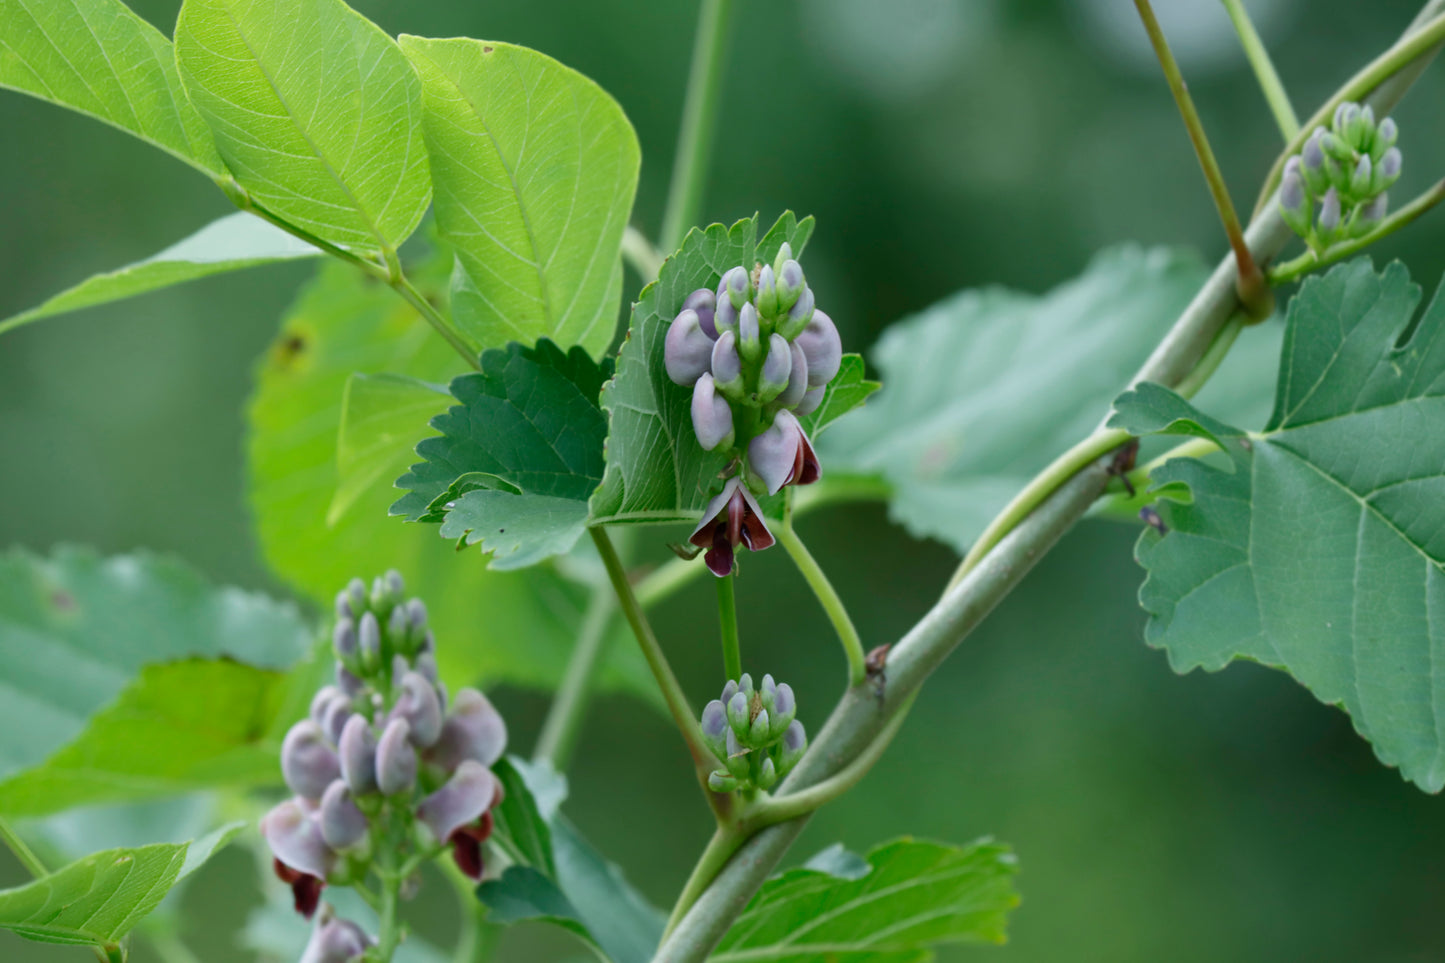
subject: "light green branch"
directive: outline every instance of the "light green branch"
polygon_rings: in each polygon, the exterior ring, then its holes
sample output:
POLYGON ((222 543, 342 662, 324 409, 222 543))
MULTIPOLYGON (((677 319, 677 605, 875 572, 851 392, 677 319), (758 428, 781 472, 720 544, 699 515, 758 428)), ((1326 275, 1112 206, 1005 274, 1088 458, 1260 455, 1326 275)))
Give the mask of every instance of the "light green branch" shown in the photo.
POLYGON ((1243 0, 1222 0, 1238 35, 1243 49, 1284 139, 1288 143, 1299 133, 1300 125, 1290 100, 1272 61, 1244 7, 1243 0))
POLYGON ((725 51, 732 4, 732 0, 702 0, 680 132, 660 241, 663 250, 670 252, 677 249, 687 231, 698 220, 716 125, 721 92, 725 51))
POLYGON ((788 553, 823 607, 833 626, 843 647, 848 664, 850 684, 856 686, 863 682, 866 676, 865 655, 860 638, 842 601, 821 568, 793 529, 791 519, 787 519, 779 528, 777 539, 788 553))

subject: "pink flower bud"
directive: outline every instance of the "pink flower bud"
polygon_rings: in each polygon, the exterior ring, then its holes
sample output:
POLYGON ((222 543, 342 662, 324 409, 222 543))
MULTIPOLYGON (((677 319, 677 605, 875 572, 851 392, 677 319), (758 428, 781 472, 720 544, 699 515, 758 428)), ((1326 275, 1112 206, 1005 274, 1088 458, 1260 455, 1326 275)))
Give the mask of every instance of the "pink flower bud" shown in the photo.
POLYGON ((463 760, 447 783, 423 800, 417 807, 416 816, 426 824, 438 841, 448 841, 456 830, 477 820, 492 807, 498 796, 500 784, 489 768, 474 760, 463 760))
POLYGON ((292 725, 284 740, 281 751, 281 765, 286 784, 298 795, 311 800, 318 799, 332 781, 341 774, 336 754, 326 743, 321 727, 309 718, 292 725))
POLYGON ((415 783, 418 767, 418 756, 410 741, 410 727, 404 718, 393 718, 386 726, 377 744, 376 757, 376 775, 378 786, 383 794, 390 795, 410 790, 415 783))
POLYGON ((439 738, 428 752, 428 758, 445 769, 454 770, 465 760, 471 759, 488 768, 503 756, 507 741, 507 729, 504 721, 484 695, 472 688, 462 688, 456 695, 451 713, 445 721, 439 738))
POLYGON ((316 821, 307 813, 298 800, 293 799, 282 802, 269 811, 261 820, 260 831, 275 857, 291 869, 324 880, 335 865, 336 853, 327 846, 316 821))
POLYGON ((322 837, 328 846, 337 850, 350 848, 363 840, 367 836, 368 824, 365 816, 355 804, 345 782, 339 778, 329 786, 322 798, 318 816, 318 821, 322 837))

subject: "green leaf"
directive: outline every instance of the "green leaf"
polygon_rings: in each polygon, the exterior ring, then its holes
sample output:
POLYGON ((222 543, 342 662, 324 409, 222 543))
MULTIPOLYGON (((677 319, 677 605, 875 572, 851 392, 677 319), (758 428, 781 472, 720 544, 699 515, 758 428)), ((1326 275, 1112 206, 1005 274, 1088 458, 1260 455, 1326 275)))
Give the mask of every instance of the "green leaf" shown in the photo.
POLYGON ((555 817, 560 798, 539 801, 528 787, 521 770, 528 770, 534 781, 551 777, 564 798, 566 791, 565 779, 558 774, 534 767, 517 757, 509 757, 494 764, 493 771, 501 782, 505 793, 502 803, 493 809, 496 840, 506 849, 513 860, 526 867, 535 867, 549 877, 555 877, 556 869, 552 854, 552 838, 548 820, 555 817))
POLYGON ((176 30, 176 56, 185 89, 212 131, 228 169, 255 202, 291 223, 333 243, 368 252, 394 250, 417 226, 430 201, 427 157, 421 130, 421 83, 392 38, 340 0, 184 0, 176 30))
MULTIPOLYGON (((842 877, 816 868, 793 869, 766 882, 709 958, 714 963, 785 961, 792 963, 898 963, 931 959, 930 947, 941 943, 1004 942, 1006 914, 1019 903, 1012 884, 1017 862, 1009 848, 986 840, 963 847, 906 838, 880 845, 867 855, 868 871, 860 877, 853 862, 840 863, 847 871, 842 877)), ((824 865, 841 865, 831 857, 824 865)))
POLYGON ((155 290, 213 275, 276 262, 321 254, 318 249, 248 213, 238 212, 223 217, 177 243, 148 258, 113 271, 95 275, 24 312, 0 321, 0 333, 45 318, 97 305, 129 298, 155 290))
POLYGON ((821 432, 840 417, 862 406, 872 394, 882 386, 879 382, 866 380, 864 360, 858 354, 844 354, 838 374, 826 387, 823 398, 817 409, 801 418, 800 422, 811 439, 816 439, 821 432))
POLYGON ((603 390, 601 402, 609 418, 604 482, 591 501, 593 523, 696 521, 703 506, 721 485, 720 473, 727 463, 727 452, 705 452, 697 443, 690 420, 691 389, 677 385, 666 375, 663 344, 668 327, 690 292, 703 287, 715 288, 724 272, 735 266, 773 259, 785 239, 799 257, 814 227, 811 216, 800 222, 789 211, 757 242, 758 217, 738 221, 730 229, 720 224, 689 232, 679 251, 665 262, 657 280, 645 288, 634 306, 630 328, 617 362, 617 375, 603 390))
POLYGON ((463 539, 493 553, 492 568, 520 568, 570 550, 586 528, 589 498, 603 477, 606 422, 596 399, 612 368, 610 359, 598 365, 580 345, 566 353, 545 338, 532 349, 516 343, 483 353, 481 371, 454 378, 449 389, 459 404, 430 422, 442 435, 420 441, 415 451, 424 458, 396 483, 410 492, 392 507, 392 513, 426 521, 444 518, 441 535, 452 540, 463 539))
POLYGON ((129 849, 116 849, 95 853, 28 884, 0 892, 0 926, 33 941, 62 944, 112 946, 158 906, 170 889, 224 846, 244 827, 235 822, 189 844, 157 844, 129 849))
MULTIPOLYGON (((937 538, 963 553, 1007 501, 1055 456, 1089 433, 1198 289, 1208 272, 1196 258, 1172 251, 1127 246, 1100 253, 1082 275, 1041 296, 994 288, 963 291, 888 328, 871 353, 886 388, 859 413, 829 431, 816 445, 824 471, 883 476, 894 488, 891 516, 916 536, 937 538)), ((1242 337, 1238 354, 1250 351, 1256 339, 1252 331, 1242 337)), ((1240 394, 1254 398, 1267 389, 1256 385, 1240 394)))
POLYGON ((82 732, 90 715, 113 701, 147 663, 187 657, 229 657, 259 666, 281 668, 292 664, 304 651, 312 632, 292 606, 233 589, 215 588, 178 562, 140 554, 104 559, 87 550, 66 548, 45 560, 17 550, 0 556, 0 777, 38 764, 82 732))
POLYGON ((231 661, 189 660, 148 666, 114 704, 96 714, 82 734, 42 764, 0 781, 0 811, 12 816, 40 816, 83 805, 165 797, 199 789, 273 784, 279 780, 279 740, 274 732, 285 690, 282 675, 231 661))
POLYGON ((137 136, 215 178, 225 174, 210 131, 181 88, 170 40, 118 0, 5 0, 0 5, 0 84, 91 116, 137 136))
MULTIPOLYGON (((459 555, 431 529, 386 517, 397 492, 388 485, 372 485, 332 526, 324 523, 338 487, 338 439, 345 385, 352 374, 390 372, 428 382, 447 383, 465 364, 395 292, 345 265, 327 264, 290 310, 273 345, 258 363, 255 389, 248 408, 249 486, 258 537, 266 561, 282 580, 329 612, 336 592, 354 575, 370 577, 394 566, 404 575, 409 591, 425 599, 438 640, 438 660, 451 685, 504 681, 535 687, 552 687, 561 679, 587 604, 587 591, 546 566, 517 573, 486 571, 474 555, 459 555)), ((611 645, 597 681, 600 689, 623 689, 654 700, 655 686, 634 645, 611 645)), ((446 282, 450 256, 409 269, 414 281, 430 295, 446 282)), ((420 419, 410 440, 397 437, 391 457, 404 464, 413 459, 412 445, 429 431, 420 419)))
POLYGON ((635 132, 619 105, 590 79, 536 51, 510 44, 461 38, 441 41, 402 35, 400 45, 421 76, 424 92, 423 126, 430 155, 438 229, 456 251, 458 268, 453 284, 452 305, 455 324, 478 345, 496 348, 512 340, 529 345, 545 336, 565 347, 580 345, 597 357, 613 342, 621 294, 620 246, 637 185, 641 154, 635 132))
POLYGON ((1382 761, 1432 793, 1445 785, 1445 687, 1432 668, 1445 656, 1445 571, 1445 299, 1438 297, 1413 330, 1410 323, 1421 294, 1401 264, 1378 273, 1362 258, 1305 283, 1290 304, 1274 414, 1262 433, 1247 433, 1202 414, 1165 388, 1146 384, 1118 399, 1114 423, 1138 432, 1161 431, 1213 438, 1227 453, 1221 464, 1188 459, 1172 460, 1154 474, 1155 486, 1188 486, 1193 502, 1159 506, 1169 534, 1144 531, 1136 555, 1149 574, 1139 594, 1150 616, 1145 639, 1167 650, 1175 670, 1218 669, 1242 657, 1286 670, 1323 701, 1344 708, 1382 761))
POLYGON ((327 515, 327 523, 332 526, 363 496, 383 479, 393 478, 411 462, 411 446, 417 436, 419 427, 447 409, 452 399, 445 387, 405 375, 358 373, 348 379, 343 393, 341 423, 337 444, 338 486, 327 515))

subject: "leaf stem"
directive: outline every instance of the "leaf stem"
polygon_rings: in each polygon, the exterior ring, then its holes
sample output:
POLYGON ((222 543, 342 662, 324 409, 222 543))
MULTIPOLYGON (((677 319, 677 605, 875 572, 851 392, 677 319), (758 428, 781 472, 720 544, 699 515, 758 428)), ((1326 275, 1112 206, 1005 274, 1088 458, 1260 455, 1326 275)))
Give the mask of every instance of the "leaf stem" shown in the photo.
POLYGON ((1273 299, 1269 287, 1245 240, 1242 227, 1228 191, 1224 178, 1179 68, 1155 15, 1149 0, 1135 0, 1135 4, 1160 63, 1179 110, 1235 257, 1238 274, 1238 291, 1240 299, 1252 316, 1260 320, 1272 313, 1273 299))
POLYGON ((38 879, 48 875, 48 871, 43 863, 18 834, 4 817, 0 815, 0 838, 12 852, 25 869, 38 879))
POLYGON ((534 751, 534 760, 548 759, 558 771, 565 771, 586 713, 592 680, 606 645, 608 632, 616 605, 611 588, 604 586, 594 591, 588 605, 578 637, 564 676, 546 717, 534 751))
POLYGON ((664 252, 677 250, 686 232, 698 219, 717 118, 722 82, 724 55, 733 0, 703 0, 694 45, 682 120, 660 242, 664 252))
POLYGON ((725 675, 726 679, 732 680, 741 679, 742 672, 735 595, 735 576, 731 573, 724 577, 715 579, 716 585, 725 675))
POLYGON ((841 643, 848 661, 850 685, 857 686, 866 679, 865 656, 860 637, 843 603, 823 571, 796 533, 790 516, 779 528, 778 540, 783 546, 809 585, 831 621, 841 643))
POLYGON ((405 275, 401 274, 395 281, 388 279, 388 283, 413 307, 472 368, 480 370, 480 361, 477 353, 453 330, 451 325, 405 275))
POLYGON ((624 231, 621 247, 621 256, 637 273, 643 280, 644 286, 657 278, 665 257, 641 231, 629 224, 624 231))
POLYGON ((1294 281, 1310 272, 1348 257, 1391 234, 1417 219, 1445 198, 1445 180, 1441 180, 1409 203, 1381 221, 1377 227, 1365 236, 1331 246, 1321 256, 1309 251, 1270 270, 1269 278, 1272 284, 1282 284, 1294 281))
POLYGON ((667 937, 736 851, 746 840, 748 835, 735 826, 720 824, 695 865, 670 914, 663 935, 663 940, 667 937))
POLYGON ((369 957, 381 963, 390 963, 401 939, 401 931, 398 917, 399 899, 403 878, 400 874, 381 873, 382 890, 381 897, 381 905, 378 910, 380 931, 378 935, 378 941, 369 957))
POLYGON ((1246 319, 1242 313, 1236 312, 1219 332, 1193 370, 1176 384, 1174 391, 1185 398, 1191 398, 1200 390, 1221 364, 1245 325, 1246 319))
POLYGON ((1273 63, 1256 30, 1241 0, 1222 0, 1238 35, 1245 54, 1285 141, 1289 142, 1299 133, 1300 125, 1296 114, 1273 63))

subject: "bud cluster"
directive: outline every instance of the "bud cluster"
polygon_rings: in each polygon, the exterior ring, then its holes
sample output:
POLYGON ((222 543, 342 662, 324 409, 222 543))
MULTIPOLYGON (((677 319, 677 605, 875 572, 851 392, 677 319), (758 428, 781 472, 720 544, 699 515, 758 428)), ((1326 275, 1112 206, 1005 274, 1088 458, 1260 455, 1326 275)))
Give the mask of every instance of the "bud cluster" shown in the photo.
POLYGON ((1318 253, 1339 241, 1360 237, 1370 232, 1384 218, 1388 205, 1387 189, 1400 177, 1402 154, 1395 144, 1398 134, 1394 120, 1388 117, 1377 124, 1371 106, 1344 102, 1336 110, 1330 127, 1316 127, 1299 154, 1287 162, 1280 186, 1279 203, 1283 219, 1318 253))
MULTIPOLYGON (((309 918, 317 911, 322 888, 327 884, 360 883, 374 866, 393 871, 450 847, 459 868, 474 878, 482 877, 482 847, 492 828, 491 808, 501 800, 502 788, 490 768, 504 753, 507 735, 504 721, 482 693, 465 687, 452 700, 437 676, 434 638, 421 600, 404 600, 401 575, 393 571, 375 580, 370 590, 357 578, 337 596, 333 648, 336 661, 335 682, 318 690, 308 716, 289 729, 281 749, 281 771, 294 796, 271 809, 260 826, 274 856, 277 875, 292 886, 297 910, 309 918)), ((351 946, 361 937, 352 923, 328 918, 312 939, 351 946)), ((317 959, 352 959, 328 954, 317 959)))
POLYGON ((787 683, 776 684, 771 675, 764 675, 760 686, 755 689, 750 674, 744 673, 739 680, 727 682, 719 699, 707 703, 701 717, 701 729, 704 739, 723 766, 709 775, 709 787, 717 792, 770 789, 793 768, 806 750, 807 740, 803 724, 795 718, 797 706, 793 691, 787 683))

